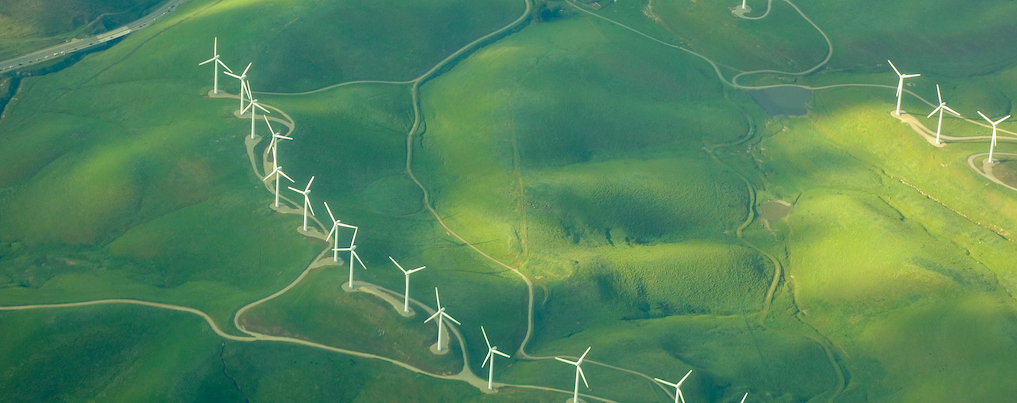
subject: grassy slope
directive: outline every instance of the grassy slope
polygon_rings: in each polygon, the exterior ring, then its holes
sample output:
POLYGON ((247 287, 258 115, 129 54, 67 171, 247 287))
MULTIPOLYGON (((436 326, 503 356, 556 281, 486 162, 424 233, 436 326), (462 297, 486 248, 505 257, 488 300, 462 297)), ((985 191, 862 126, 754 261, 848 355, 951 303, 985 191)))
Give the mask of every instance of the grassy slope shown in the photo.
POLYGON ((97 1, 35 0, 11 0, 0 3, 0 60, 4 60, 48 47, 73 38, 96 34, 118 27, 142 17, 151 9, 159 4, 161 0, 105 0, 97 1))

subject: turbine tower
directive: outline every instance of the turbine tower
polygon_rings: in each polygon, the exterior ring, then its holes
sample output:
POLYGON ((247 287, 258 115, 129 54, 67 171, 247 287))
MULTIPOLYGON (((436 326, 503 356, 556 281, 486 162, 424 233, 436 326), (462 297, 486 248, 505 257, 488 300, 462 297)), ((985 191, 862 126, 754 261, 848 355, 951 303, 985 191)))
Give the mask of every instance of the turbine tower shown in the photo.
POLYGON ((491 346, 485 329, 481 326, 482 330, 488 349, 488 353, 482 365, 482 368, 490 361, 489 373, 488 388, 489 391, 493 391, 493 367, 494 355, 500 355, 506 358, 510 358, 510 356, 502 352, 498 351, 496 346, 491 346))
POLYGON ((994 148, 996 144, 997 125, 1001 123, 1007 119, 1011 117, 1011 115, 1008 115, 1002 118, 997 121, 993 121, 986 116, 982 112, 978 111, 978 114, 991 124, 993 128, 991 140, 990 145, 990 149, 988 157, 988 163, 994 163, 992 156, 994 148))
POLYGON ((220 56, 217 51, 217 36, 214 39, 214 45, 213 56, 212 58, 201 63, 199 63, 199 66, 209 63, 213 63, 214 69, 214 84, 213 93, 218 95, 218 80, 219 66, 221 65, 228 72, 232 73, 232 70, 227 66, 220 60, 220 56))
POLYGON ((266 176, 263 180, 267 180, 274 175, 276 176, 275 181, 275 207, 278 208, 279 206, 279 190, 280 176, 287 179, 291 182, 295 183, 295 181, 283 172, 281 166, 275 164, 273 171, 266 176))
POLYGON ((288 187, 289 189, 298 193, 302 194, 304 198, 303 215, 303 232, 307 232, 307 221, 308 217, 307 214, 309 208, 312 216, 313 214, 314 216, 313 207, 310 206, 309 199, 310 188, 315 176, 312 176, 308 183, 303 191, 292 187, 288 187))
POLYGON ((589 347, 582 355, 577 361, 573 362, 563 358, 559 357, 555 357, 556 360, 573 365, 576 367, 575 385, 573 398, 571 402, 574 403, 579 403, 578 393, 579 379, 581 377, 585 385, 589 390, 589 386, 583 371, 581 367, 582 362, 587 354, 588 354, 592 347, 589 347))
MULTIPOLYGON (((261 109, 267 114, 271 112, 260 105, 256 99, 252 99, 249 104, 247 108, 241 110, 241 116, 250 108, 252 116, 251 119, 251 139, 255 139, 256 109, 261 109)), ((248 91, 249 91, 249 83, 248 85, 248 91)), ((250 98, 250 91, 248 95, 250 98)))
POLYGON ((437 312, 423 322, 426 323, 436 318, 437 318, 438 332, 437 351, 442 352, 443 318, 446 318, 457 324, 461 325, 461 323, 446 313, 445 308, 441 306, 437 288, 435 288, 437 308, 437 312))
POLYGON ((903 87, 903 83, 905 78, 911 78, 920 76, 920 74, 903 74, 894 66, 892 62, 888 60, 888 62, 899 77, 899 80, 896 94, 897 96, 897 104, 895 114, 899 116, 900 114, 900 107, 902 95, 903 87))
POLYGON ((401 265, 390 256, 389 255, 390 260, 404 273, 405 279, 404 305, 404 313, 408 314, 409 312, 408 308, 409 292, 409 278, 410 274, 423 270, 427 266, 422 266, 408 271, 404 269, 401 265))
POLYGON ((939 102, 939 105, 927 116, 930 117, 939 112, 939 117, 936 135, 936 144, 940 144, 940 134, 942 122, 943 114, 944 111, 947 111, 959 117, 962 117, 959 113, 948 107, 946 105, 942 98, 939 83, 936 85, 939 102))
POLYGON ((675 400, 673 402, 678 403, 680 398, 681 403, 686 403, 682 392, 680 388, 684 381, 690 376, 693 371, 690 369, 686 375, 677 383, 671 383, 658 378, 654 378, 654 380, 663 384, 676 388, 675 400))
POLYGON ((252 61, 244 70, 241 75, 236 75, 231 72, 224 73, 235 78, 239 79, 241 87, 239 92, 240 104, 240 109, 238 110, 244 111, 244 95, 245 91, 249 92, 248 87, 247 77, 247 73, 253 63, 252 61))

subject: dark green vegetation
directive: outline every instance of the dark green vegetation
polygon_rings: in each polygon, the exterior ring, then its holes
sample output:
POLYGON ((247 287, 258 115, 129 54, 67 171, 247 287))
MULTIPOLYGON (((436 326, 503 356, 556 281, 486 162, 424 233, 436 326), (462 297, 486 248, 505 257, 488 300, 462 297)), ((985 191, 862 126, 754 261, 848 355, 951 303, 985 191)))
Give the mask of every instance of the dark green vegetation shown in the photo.
MULTIPOLYGON (((593 345, 586 371, 595 395, 621 402, 670 400, 663 390, 637 375, 598 365, 602 363, 673 381, 693 367, 685 392, 690 401, 731 402, 751 391, 750 401, 1007 401, 1017 390, 1010 370, 1016 355, 1015 194, 968 169, 967 156, 987 151, 985 143, 956 143, 936 149, 891 116, 892 88, 835 88, 813 91, 806 117, 771 117, 744 91, 726 88, 708 62, 557 2, 539 2, 527 27, 476 51, 418 89, 423 122, 412 137, 412 167, 446 226, 483 252, 534 280, 535 326, 524 359, 517 350, 526 335, 527 289, 518 275, 471 249, 429 214, 423 192, 405 172, 407 135, 415 120, 410 81, 465 44, 514 20, 523 10, 521 1, 404 3, 367 1, 269 3, 195 0, 166 20, 63 71, 24 82, 0 124, 0 161, 12 161, 0 173, 0 303, 11 305, 122 297, 178 304, 203 310, 230 334, 235 310, 290 284, 324 245, 294 233, 300 218, 275 214, 242 146, 249 122, 233 119, 234 100, 201 98, 210 87, 208 69, 196 67, 216 34, 225 61, 239 68, 252 59, 253 89, 298 92, 351 80, 392 80, 398 83, 352 84, 302 96, 258 95, 262 102, 286 111, 296 122, 293 141, 280 146, 281 164, 299 184, 316 175, 311 201, 324 222, 323 199, 344 222, 361 226, 357 248, 369 268, 355 277, 401 292, 404 277, 386 258, 393 255, 406 267, 429 266, 412 278, 412 297, 432 306, 436 286, 450 314, 462 322, 470 364, 478 375, 485 352, 480 325, 511 359, 498 360, 498 381, 569 390, 573 371, 547 356, 574 355, 593 345), (759 221, 763 205, 776 199, 795 204, 789 215, 759 221)), ((62 310, 1 313, 3 385, 24 400, 201 401, 393 401, 413 394, 423 401, 561 401, 565 395, 510 387, 488 396, 460 382, 437 380, 385 363, 276 342, 225 342, 193 315, 139 307, 97 306, 62 310)), ((838 4, 800 5, 835 43, 830 68, 809 76, 756 78, 816 86, 847 83, 896 84, 882 61, 889 57, 924 75, 907 88, 930 100, 939 81, 952 106, 966 116, 1004 116, 1017 93, 1009 53, 990 54, 984 38, 1011 30, 1009 2, 981 1, 956 14, 936 4, 922 9, 929 21, 953 21, 954 31, 902 24, 888 10, 908 10, 911 2, 893 0, 880 15, 838 4), (932 40, 885 39, 910 28, 932 40), (952 48, 933 41, 953 35, 952 48)), ((716 60, 726 77, 756 69, 807 71, 829 51, 822 37, 789 3, 777 1, 766 20, 733 19, 731 3, 620 0, 598 13, 716 60)), ((251 329, 399 359, 433 372, 457 372, 462 351, 436 360, 427 351, 435 332, 422 315, 406 319, 372 296, 339 292, 348 266, 313 271, 302 283, 239 320, 251 329)), ((983 127, 947 118, 943 131, 958 136, 989 135, 983 127)), ((909 95, 903 109, 922 115, 932 109, 909 95)), ((1009 178, 1012 163, 1004 162, 999 176, 1009 178)))
POLYGON ((4 60, 74 39, 104 32, 126 24, 139 18, 158 5, 162 0, 6 0, 0 3, 0 60, 4 60))

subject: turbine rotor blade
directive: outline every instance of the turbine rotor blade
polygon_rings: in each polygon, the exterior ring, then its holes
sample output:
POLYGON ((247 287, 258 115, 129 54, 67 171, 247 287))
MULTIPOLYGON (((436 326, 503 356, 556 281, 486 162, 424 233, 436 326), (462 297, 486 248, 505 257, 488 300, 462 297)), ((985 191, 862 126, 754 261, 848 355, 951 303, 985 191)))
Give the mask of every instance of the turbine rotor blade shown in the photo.
POLYGON ((356 260, 360 263, 363 269, 367 270, 366 265, 364 264, 359 256, 360 255, 356 253, 355 250, 351 250, 351 253, 356 260))
POLYGON ((265 181, 267 180, 274 175, 276 175, 279 171, 278 167, 275 169, 265 177, 264 176, 263 181, 265 181))
POLYGON ((994 125, 997 125, 1001 123, 1011 117, 1011 115, 1008 115, 1006 116, 995 122, 994 121, 994 125))
POLYGON ((243 70, 242 76, 246 76, 247 73, 253 63, 254 62, 250 62, 247 67, 243 70))
MULTIPOLYGON (((492 355, 492 351, 490 349, 484 361, 481 366, 482 368, 486 366, 487 362, 491 359, 492 355)), ((492 366, 493 364, 493 360, 491 360, 492 362, 492 366)))
POLYGON ((409 274, 395 259, 390 256, 389 255, 389 259, 405 274, 409 274))
POLYGON ((889 64, 890 64, 892 68, 896 73, 897 75, 901 76, 901 74, 897 68, 895 66, 890 60, 887 60, 889 64))
POLYGON ((439 311, 437 312, 424 321, 424 323, 426 323, 432 320, 440 315, 442 313, 439 311))
POLYGON ((689 373, 685 373, 685 377, 681 377, 681 381, 678 381, 678 388, 680 388, 682 383, 684 383, 686 379, 689 379, 689 376, 693 375, 693 370, 691 369, 689 369, 689 373))
POLYGON ((287 175, 281 170, 281 166, 277 167, 277 168, 279 175, 280 175, 290 181, 295 183, 295 181, 287 175))
POLYGON ((266 123, 269 128, 271 133, 273 134, 273 138, 277 137, 276 136, 274 129, 270 123, 270 122, 266 115, 263 115, 263 117, 266 123))
POLYGON ((589 389, 589 386, 583 370, 582 370, 581 366, 576 366, 577 370, 587 388, 589 389))
POLYGON ((658 378, 654 378, 654 380, 665 385, 677 388, 680 387, 676 384, 671 383, 658 378))
POLYGON ((981 112, 979 111, 976 112, 981 116, 987 121, 994 125, 994 122, 981 112))
POLYGON ((593 346, 589 347, 588 348, 582 355, 578 360, 577 363, 581 363, 592 348, 592 347, 593 346))
POLYGON ((439 312, 440 311, 442 310, 440 302, 440 299, 437 287, 435 289, 436 299, 436 303, 438 307, 439 312))
POLYGON ((216 62, 229 72, 232 72, 232 70, 223 62, 219 59, 216 59, 216 62))
POLYGON ((424 269, 427 266, 422 266, 415 269, 409 270, 411 271, 406 272, 406 274, 411 274, 424 269))
POLYGON ((334 225, 337 221, 338 222, 334 217, 333 213, 332 213, 328 204, 326 203, 328 202, 323 202, 324 206, 325 206, 329 216, 333 223, 334 225))
POLYGON ((199 63, 199 66, 212 62, 218 60, 214 57, 212 58, 207 60, 203 62, 199 63))
POLYGON ((578 364, 577 362, 573 362, 563 358, 559 357, 555 357, 555 359, 562 362, 567 363, 574 366, 577 366, 578 364))
POLYGON ((305 193, 304 195, 305 203, 310 211, 312 216, 314 216, 316 215, 313 209, 313 205, 310 202, 308 195, 305 193))
POLYGON ((224 72, 224 74, 225 74, 232 77, 239 79, 241 79, 241 77, 232 73, 233 72, 224 72))
POLYGON ((485 330, 483 326, 481 326, 483 335, 485 339, 485 342, 489 350, 493 349, 492 348, 485 330))
POLYGON ((902 78, 912 78, 921 76, 921 74, 909 74, 905 75, 902 75, 902 78))
POLYGON ((941 105, 944 104, 942 98, 941 92, 939 84, 936 84, 938 98, 941 105))
POLYGON ((743 398, 740 403, 744 403, 748 395, 748 392, 746 392, 744 396, 743 397, 743 398))
POLYGON ((940 104, 940 106, 939 106, 932 111, 927 117, 931 118, 934 114, 942 110, 945 105, 946 104, 940 104))
POLYGON ((511 358, 510 355, 504 353, 498 350, 497 351, 497 347, 494 347, 491 351, 496 354, 500 355, 506 358, 511 358))
POLYGON ((330 238, 331 240, 332 235, 335 234, 338 227, 335 225, 334 224, 331 230, 328 234, 325 239, 327 242, 330 238))
POLYGON ((315 177, 313 176, 312 176, 309 181, 305 188, 305 192, 308 192, 315 177))
POLYGON ((959 118, 961 115, 959 113, 952 109, 946 106, 944 102, 943 107, 943 109, 958 116, 959 118))
POLYGON ((304 192, 298 189, 291 187, 289 187, 287 188, 298 193, 303 194, 304 194, 304 192))
POLYGON ((461 323, 443 311, 442 313, 445 318, 450 320, 453 322, 454 322, 459 325, 463 325, 461 323))

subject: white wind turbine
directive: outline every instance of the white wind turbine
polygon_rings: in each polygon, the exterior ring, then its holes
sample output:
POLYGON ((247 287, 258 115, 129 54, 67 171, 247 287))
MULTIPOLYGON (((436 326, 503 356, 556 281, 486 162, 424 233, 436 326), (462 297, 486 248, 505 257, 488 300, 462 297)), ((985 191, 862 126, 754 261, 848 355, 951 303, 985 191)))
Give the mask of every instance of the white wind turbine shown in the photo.
POLYGON ((892 62, 888 60, 888 62, 899 77, 899 81, 896 94, 898 99, 897 100, 897 105, 895 114, 899 116, 900 114, 900 107, 902 95, 903 87, 903 83, 905 78, 911 78, 920 76, 920 74, 903 74, 894 66, 892 62))
POLYGON ((436 318, 437 318, 438 332, 437 351, 442 352, 443 318, 446 318, 457 324, 461 325, 461 323, 446 313, 445 308, 441 306, 437 288, 435 287, 437 308, 437 312, 423 322, 426 323, 436 318))
POLYGON ((682 392, 680 388, 684 381, 690 376, 693 371, 690 369, 686 375, 677 383, 671 383, 658 378, 654 378, 654 380, 663 384, 676 388, 675 403, 679 403, 679 398, 682 403, 686 403, 682 392))
POLYGON ((220 60, 220 56, 217 51, 217 36, 214 39, 214 49, 212 58, 201 63, 199 63, 199 66, 209 63, 213 63, 214 67, 214 84, 213 93, 217 95, 218 93, 218 78, 219 68, 220 64, 224 68, 229 72, 233 71, 220 60))
POLYGON ((1001 123, 1007 119, 1011 117, 1011 115, 1008 115, 1002 118, 997 121, 993 121, 986 116, 982 112, 978 111, 979 116, 980 115, 993 126, 993 130, 990 145, 990 149, 988 157, 988 162, 993 163, 992 155, 996 141, 997 125, 1001 123))
POLYGON ((283 172, 281 166, 275 164, 273 171, 266 176, 263 180, 267 180, 274 175, 276 176, 275 181, 275 207, 278 208, 279 206, 279 190, 280 176, 287 179, 291 182, 295 183, 295 181, 283 172))
MULTIPOLYGON (((366 270, 366 267, 355 250, 356 249, 355 240, 360 227, 339 223, 333 225, 353 229, 354 231, 348 248, 342 248, 334 247, 334 253, 345 251, 350 252, 349 267, 350 265, 349 279, 348 286, 350 290, 354 290, 353 276, 355 267, 354 261, 359 262, 362 267, 366 270)), ((338 232, 334 235, 338 238, 338 232)), ((336 238, 336 246, 338 242, 336 238)), ((338 255, 334 255, 335 258, 338 255)))
MULTIPOLYGON (((342 223, 334 217, 327 202, 323 202, 329 215, 329 216, 333 223, 332 229, 326 237, 326 241, 334 236, 335 236, 334 240, 333 257, 334 262, 338 263, 338 252, 343 251, 343 249, 339 248, 338 241, 338 235, 337 231, 339 227, 342 227, 354 229, 354 235, 358 228, 358 227, 342 223)), ((353 260, 353 256, 351 256, 351 265, 353 260)))
POLYGON ((278 140, 282 139, 285 140, 294 140, 290 137, 284 136, 274 131, 274 129, 271 125, 269 120, 265 114, 263 117, 272 134, 272 139, 267 149, 267 151, 272 153, 273 166, 278 166, 277 151, 278 140))
POLYGON ((555 357, 556 360, 570 364, 576 366, 576 375, 574 393, 572 403, 579 403, 578 394, 578 389, 580 376, 588 389, 589 389, 589 386, 583 371, 581 367, 582 362, 587 354, 588 354, 592 347, 589 347, 582 355, 577 361, 573 362, 560 357, 555 357))
POLYGON ((941 94, 940 87, 937 83, 936 87, 939 101, 939 105, 927 116, 930 117, 939 112, 939 118, 936 135, 936 144, 940 144, 940 134, 943 115, 943 111, 947 111, 959 117, 962 117, 959 113, 950 108, 946 106, 946 104, 943 100, 941 94))
POLYGON ((310 206, 309 199, 310 188, 315 176, 312 176, 308 183, 303 191, 292 187, 288 187, 289 189, 298 193, 302 194, 304 198, 303 217, 303 232, 307 232, 307 220, 308 218, 307 213, 309 208, 312 216, 313 214, 314 216, 313 207, 310 206))
POLYGON ((409 313, 408 307, 409 293, 409 278, 410 274, 423 270, 427 266, 422 266, 408 271, 404 269, 401 265, 390 256, 389 255, 390 260, 404 273, 405 279, 404 305, 404 313, 409 313))
POLYGON ((496 346, 491 346, 490 342, 486 333, 486 330, 481 326, 484 337, 489 351, 482 365, 482 368, 490 361, 489 373, 488 390, 493 390, 493 367, 494 355, 500 355, 506 358, 510 358, 510 356, 502 352, 498 351, 496 346))
MULTIPOLYGON (((261 109, 267 114, 271 112, 260 105, 256 99, 252 99, 249 103, 247 108, 241 110, 241 116, 250 108, 252 116, 251 125, 251 139, 255 139, 256 109, 261 109)), ((250 98, 250 93, 248 93, 248 94, 250 98)))
POLYGON ((224 73, 240 80, 240 85, 241 85, 239 93, 240 103, 240 110, 243 111, 244 109, 244 96, 245 92, 249 92, 248 85, 247 77, 247 73, 253 63, 252 61, 244 70, 241 75, 236 75, 231 72, 224 73))

